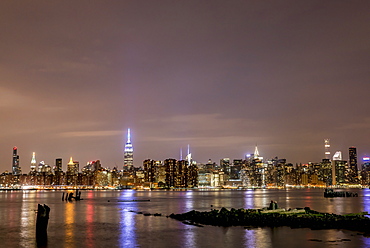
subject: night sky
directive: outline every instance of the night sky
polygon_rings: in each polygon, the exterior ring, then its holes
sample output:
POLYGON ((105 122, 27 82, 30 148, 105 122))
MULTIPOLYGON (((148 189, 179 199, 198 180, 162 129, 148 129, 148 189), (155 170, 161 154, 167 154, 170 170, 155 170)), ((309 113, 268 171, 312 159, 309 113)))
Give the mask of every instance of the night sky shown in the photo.
POLYGON ((70 156, 80 162, 80 169, 87 161, 99 159, 104 167, 122 169, 127 128, 131 128, 135 166, 141 166, 144 159, 163 160, 167 158, 179 158, 181 147, 185 153, 189 143, 193 158, 198 162, 206 162, 209 158, 219 163, 220 158, 227 157, 233 159, 242 158, 248 153, 253 153, 256 143, 261 156, 267 159, 277 156, 293 163, 320 162, 324 155, 324 138, 331 138, 332 156, 336 150, 342 150, 344 159, 348 159, 348 148, 356 145, 359 157, 370 154, 370 1, 327 0, 297 1, 235 1, 166 0, 56 1, 18 1, 6 0, 0 2, 0 173, 11 168, 13 146, 17 146, 23 174, 29 172, 32 152, 36 152, 36 159, 53 166, 56 158, 62 157, 64 171, 70 156))

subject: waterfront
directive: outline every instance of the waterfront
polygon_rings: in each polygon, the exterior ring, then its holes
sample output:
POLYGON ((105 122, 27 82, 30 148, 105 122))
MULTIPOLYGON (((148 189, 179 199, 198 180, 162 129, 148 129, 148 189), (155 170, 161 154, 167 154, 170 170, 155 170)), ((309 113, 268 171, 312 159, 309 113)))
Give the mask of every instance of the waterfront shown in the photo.
POLYGON ((358 192, 359 197, 347 198, 323 198, 323 189, 307 189, 259 190, 225 190, 203 191, 199 190, 179 191, 136 191, 132 190, 112 191, 82 191, 82 201, 64 202, 61 199, 63 191, 0 191, 0 235, 4 247, 35 247, 35 211, 38 203, 48 205, 51 209, 48 232, 48 247, 261 247, 265 248, 274 247, 306 247, 370 247, 370 239, 351 231, 341 230, 326 230, 292 229, 288 227, 246 229, 242 227, 220 227, 210 226, 198 227, 184 224, 178 221, 164 217, 172 213, 181 213, 193 210, 206 211, 212 208, 260 208, 268 206, 270 200, 276 200, 280 206, 285 208, 306 207, 322 212, 342 214, 366 211, 370 212, 370 189, 351 189, 346 191, 358 192), (162 213, 162 217, 146 216, 135 213, 139 211, 146 213, 162 213), (131 200, 147 200, 151 201, 137 201, 131 202, 131 200))

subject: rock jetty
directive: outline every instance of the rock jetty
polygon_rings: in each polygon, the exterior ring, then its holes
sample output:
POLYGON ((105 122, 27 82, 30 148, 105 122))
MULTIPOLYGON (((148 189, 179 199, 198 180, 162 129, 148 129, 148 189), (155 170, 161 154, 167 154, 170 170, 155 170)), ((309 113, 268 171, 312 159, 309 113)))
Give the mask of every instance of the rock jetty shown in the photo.
POLYGON ((309 228, 317 230, 322 229, 344 229, 363 233, 365 236, 369 236, 370 232, 370 219, 364 216, 369 213, 365 212, 353 214, 341 215, 317 212, 308 207, 304 208, 298 208, 293 210, 285 211, 278 209, 275 211, 267 211, 260 209, 233 209, 229 210, 225 208, 218 210, 214 209, 210 211, 202 212, 193 210, 189 212, 181 214, 172 214, 168 217, 184 222, 183 223, 197 225, 201 224, 205 225, 224 226, 233 226, 258 227, 273 227, 288 226, 292 228, 309 228))
POLYGON ((329 197, 358 197, 358 193, 356 192, 349 192, 339 191, 335 191, 332 189, 326 189, 324 193, 324 197, 328 198, 329 197))

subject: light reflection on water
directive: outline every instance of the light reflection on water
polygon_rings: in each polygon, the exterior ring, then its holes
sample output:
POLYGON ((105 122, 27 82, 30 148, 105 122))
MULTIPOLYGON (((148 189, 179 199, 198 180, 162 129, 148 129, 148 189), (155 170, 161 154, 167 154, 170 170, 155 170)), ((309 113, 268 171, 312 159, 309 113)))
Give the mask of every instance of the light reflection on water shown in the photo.
POLYGON ((218 227, 210 226, 198 227, 184 224, 178 221, 164 217, 172 213, 180 213, 192 210, 208 211, 212 208, 218 209, 222 207, 231 208, 258 208, 267 207, 271 200, 276 200, 281 207, 287 208, 304 207, 308 206, 317 211, 341 214, 366 211, 370 212, 370 190, 366 189, 359 192, 359 198, 323 198, 323 190, 311 189, 300 190, 257 190, 235 191, 134 191, 130 190, 120 191, 82 191, 82 202, 71 202, 61 201, 62 191, 26 191, 0 192, 0 235, 3 247, 35 247, 35 211, 38 203, 48 205, 51 209, 48 232, 48 243, 50 247, 166 247, 260 247, 264 248, 277 247, 293 248, 299 243, 300 248, 337 246, 338 247, 370 247, 370 238, 365 238, 353 232, 337 230, 323 230, 317 231, 306 229, 292 229, 288 227, 244 229, 244 227, 218 227), (163 217, 146 216, 135 213, 139 211, 150 213, 162 213, 163 217), (149 202, 135 202, 134 200, 150 199, 149 202), (352 241, 337 241, 342 239, 348 239, 352 241), (125 199, 127 202, 118 202, 125 199))
MULTIPOLYGON (((120 209, 119 211, 120 215, 119 230, 119 244, 123 247, 138 247, 136 240, 135 214, 134 212, 130 212, 124 209, 120 209)), ((120 201, 130 201, 134 199, 135 191, 131 190, 127 190, 129 191, 123 191, 121 195, 119 198, 120 201)), ((128 202, 130 210, 133 211, 137 211, 137 206, 136 202, 128 202)), ((124 203, 122 206, 123 208, 128 203, 124 203)))
MULTIPOLYGON (((94 245, 93 238, 94 240, 94 230, 93 226, 94 222, 95 210, 93 204, 87 204, 86 207, 86 218, 85 220, 87 228, 86 233, 86 247, 92 248, 94 245)), ((93 192, 88 192, 87 195, 87 199, 89 199, 93 198, 93 192)))
MULTIPOLYGON (((197 237, 195 236, 194 229, 197 227, 193 227, 185 229, 184 236, 184 243, 185 247, 196 247, 196 241, 195 241, 197 237)), ((185 194, 187 200, 186 200, 185 204, 187 211, 190 211, 194 209, 194 201, 193 197, 194 193, 193 191, 187 191, 185 194)))
POLYGON ((20 243, 21 247, 26 247, 30 241, 32 241, 35 236, 35 229, 31 229, 27 227, 37 224, 36 223, 36 213, 34 207, 30 202, 29 198, 34 198, 36 194, 30 194, 26 191, 24 191, 22 195, 23 200, 22 201, 20 223, 20 234, 19 234, 21 238, 20 243))
POLYGON ((243 208, 252 209, 255 204, 254 203, 253 191, 248 190, 244 192, 244 205, 245 207, 243 208))
POLYGON ((65 210, 64 214, 65 220, 65 234, 66 240, 65 240, 69 247, 76 247, 74 246, 75 232, 75 224, 74 226, 75 220, 75 216, 76 212, 74 211, 75 209, 76 204, 75 204, 72 202, 66 202, 65 205, 65 210))

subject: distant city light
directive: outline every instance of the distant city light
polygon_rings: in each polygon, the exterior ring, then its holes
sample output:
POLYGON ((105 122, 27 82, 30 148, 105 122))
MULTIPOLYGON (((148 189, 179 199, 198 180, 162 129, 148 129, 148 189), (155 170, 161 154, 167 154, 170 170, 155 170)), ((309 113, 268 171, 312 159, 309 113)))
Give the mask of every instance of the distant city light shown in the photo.
POLYGON ((364 157, 363 156, 363 161, 370 161, 370 157, 366 157, 368 156, 364 157))

